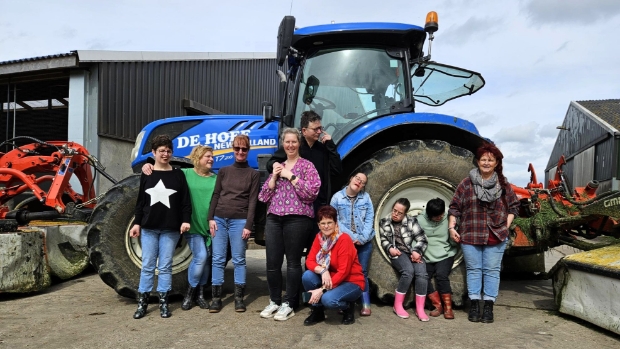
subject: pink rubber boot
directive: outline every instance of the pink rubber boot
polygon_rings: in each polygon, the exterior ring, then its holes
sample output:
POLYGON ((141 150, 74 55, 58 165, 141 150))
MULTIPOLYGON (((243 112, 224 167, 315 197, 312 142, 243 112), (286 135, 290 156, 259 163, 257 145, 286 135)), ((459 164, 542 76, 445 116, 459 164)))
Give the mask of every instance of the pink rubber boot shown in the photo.
POLYGON ((405 319, 409 318, 409 314, 407 313, 403 307, 404 297, 405 299, 405 293, 400 293, 396 291, 395 292, 395 299, 393 309, 395 314, 401 318, 405 319))
POLYGON ((424 306, 426 297, 425 295, 417 295, 416 293, 416 314, 419 319, 419 320, 424 322, 429 321, 429 317, 426 314, 424 310, 424 306))

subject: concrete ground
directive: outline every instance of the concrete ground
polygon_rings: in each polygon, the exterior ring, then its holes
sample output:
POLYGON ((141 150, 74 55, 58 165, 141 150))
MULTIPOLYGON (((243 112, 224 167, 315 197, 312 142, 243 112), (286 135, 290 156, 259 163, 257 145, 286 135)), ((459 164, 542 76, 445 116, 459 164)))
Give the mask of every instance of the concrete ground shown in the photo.
MULTIPOLYGON (((397 348, 406 347, 430 349, 435 348, 566 348, 571 347, 620 348, 620 337, 581 320, 560 314, 554 310, 551 280, 537 280, 532 274, 528 277, 503 276, 493 324, 470 323, 464 309, 456 310, 456 320, 432 318, 430 322, 422 323, 414 317, 404 320, 395 316, 390 305, 378 304, 373 300, 372 316, 360 318, 356 311, 356 323, 349 326, 340 325, 341 315, 328 310, 326 322, 309 327, 303 327, 303 321, 310 311, 302 307, 292 319, 282 322, 260 318, 258 314, 268 302, 264 250, 248 250, 248 281, 246 303, 249 310, 245 313, 234 313, 232 296, 232 265, 227 266, 224 307, 221 313, 211 314, 197 307, 187 311, 180 310, 180 299, 175 299, 172 304, 173 317, 166 319, 160 318, 157 307, 150 307, 146 317, 139 320, 131 319, 136 306, 134 300, 120 297, 93 273, 54 285, 46 291, 30 295, 0 294, 0 348, 202 348, 206 347, 227 348, 397 348)), ((570 248, 559 248, 547 253, 548 266, 565 254, 577 251, 570 248)))

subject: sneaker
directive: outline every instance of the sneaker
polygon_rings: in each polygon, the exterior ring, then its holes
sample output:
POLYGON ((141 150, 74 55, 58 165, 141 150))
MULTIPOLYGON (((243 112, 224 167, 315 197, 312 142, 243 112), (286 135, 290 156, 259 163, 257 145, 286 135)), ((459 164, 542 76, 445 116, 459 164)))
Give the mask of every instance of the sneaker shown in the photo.
POLYGON ((295 315, 295 314, 292 308, 290 307, 288 302, 284 302, 279 308, 276 313, 274 317, 274 320, 280 321, 284 321, 289 319, 295 315))
POLYGON ((274 302, 270 300, 270 304, 263 309, 263 311, 261 311, 260 316, 263 318, 273 318, 276 313, 279 309, 281 307, 274 302))

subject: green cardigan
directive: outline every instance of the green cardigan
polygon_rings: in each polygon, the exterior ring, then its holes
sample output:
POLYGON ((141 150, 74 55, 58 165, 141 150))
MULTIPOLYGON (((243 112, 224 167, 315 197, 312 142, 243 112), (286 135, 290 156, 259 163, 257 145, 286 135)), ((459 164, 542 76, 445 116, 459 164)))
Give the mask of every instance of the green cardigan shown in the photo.
POLYGON ((458 247, 457 243, 449 238, 448 227, 448 215, 445 213, 443 220, 439 222, 433 222, 427 215, 425 210, 416 217, 419 224, 425 233, 428 241, 428 246, 423 256, 426 263, 436 263, 453 256, 457 253, 458 247))

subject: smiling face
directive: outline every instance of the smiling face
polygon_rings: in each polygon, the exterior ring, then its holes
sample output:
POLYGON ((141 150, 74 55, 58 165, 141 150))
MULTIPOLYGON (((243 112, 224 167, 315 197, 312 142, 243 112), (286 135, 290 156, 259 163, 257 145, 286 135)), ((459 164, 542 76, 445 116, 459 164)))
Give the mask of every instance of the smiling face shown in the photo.
POLYGON ((249 144, 245 144, 247 143, 242 139, 238 138, 234 140, 233 145, 233 149, 236 163, 237 162, 243 162, 247 161, 247 159, 249 151, 249 144))
POLYGON ((165 146, 161 146, 157 148, 158 149, 152 151, 156 163, 162 165, 167 165, 169 162, 172 156, 172 151, 169 147, 165 146))
POLYGON ((213 152, 211 151, 206 151, 203 156, 202 156, 198 162, 198 168, 203 171, 210 171, 212 168, 214 161, 213 156, 213 152))
POLYGON ((329 236, 335 233, 335 222, 332 218, 324 217, 318 223, 321 233, 326 236, 329 236))
POLYGON ((290 133, 286 133, 284 137, 283 142, 283 147, 288 157, 296 157, 298 154, 299 146, 299 142, 298 137, 294 134, 290 133))
POLYGON ((364 188, 367 182, 367 178, 365 174, 363 173, 358 173, 351 177, 349 182, 349 186, 350 190, 356 194, 357 194, 364 188))
POLYGON ((494 155, 490 153, 486 153, 482 155, 478 161, 478 166, 480 173, 481 174, 483 178, 489 178, 493 173, 494 172, 497 165, 497 161, 494 155))

